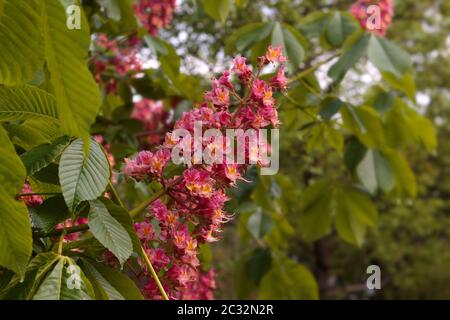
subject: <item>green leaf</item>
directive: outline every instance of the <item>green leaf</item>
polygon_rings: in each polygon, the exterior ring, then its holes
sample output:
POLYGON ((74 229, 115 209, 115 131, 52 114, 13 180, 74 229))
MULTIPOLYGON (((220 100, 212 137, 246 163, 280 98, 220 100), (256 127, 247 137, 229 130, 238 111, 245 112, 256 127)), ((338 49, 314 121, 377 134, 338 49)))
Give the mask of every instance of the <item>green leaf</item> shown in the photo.
POLYGON ((106 207, 102 202, 97 200, 97 201, 90 201, 91 209, 89 216, 89 221, 88 223, 91 231, 96 239, 116 256, 122 265, 131 255, 133 251, 132 241, 126 230, 108 211, 106 207))
POLYGON ((50 80, 57 102, 58 112, 64 132, 70 135, 80 137, 87 137, 91 125, 94 121, 101 105, 101 101, 97 84, 87 66, 87 58, 89 46, 91 41, 89 26, 83 13, 80 30, 69 30, 66 25, 66 16, 65 9, 59 1, 52 1, 46 0, 43 11, 44 21, 45 55, 50 76, 50 80))
POLYGON ((332 147, 337 151, 341 153, 343 151, 344 143, 344 138, 340 130, 335 129, 332 123, 329 122, 324 125, 324 135, 330 146, 332 147))
POLYGON ((396 183, 394 191, 401 197, 415 197, 417 193, 416 179, 408 163, 402 154, 397 151, 391 150, 386 150, 385 154, 391 166, 394 173, 396 179, 396 183))
POLYGON ((0 0, 0 84, 4 84, 9 86, 27 82, 33 79, 34 75, 42 66, 44 61, 43 52, 42 21, 41 11, 42 5, 42 0, 13 1, 0 0))
POLYGON ((395 184, 395 179, 391 168, 389 163, 383 155, 382 153, 377 150, 370 149, 366 152, 365 156, 359 164, 357 168, 357 174, 359 178, 362 183, 371 194, 375 194, 379 189, 383 190, 384 192, 388 192, 392 190, 395 184))
POLYGON ((120 21, 121 19, 121 10, 119 2, 122 0, 97 0, 97 3, 101 6, 106 9, 106 15, 111 19, 115 21, 120 21))
POLYGON ((332 79, 334 83, 339 83, 344 77, 348 70, 354 66, 357 62, 366 52, 369 42, 370 38, 369 34, 357 32, 350 36, 344 45, 344 50, 341 56, 337 62, 330 68, 328 72, 328 76, 332 79))
POLYGON ((411 72, 407 72, 400 78, 396 77, 394 74, 387 72, 383 72, 382 74, 383 78, 391 87, 400 91, 406 94, 406 95, 411 101, 415 102, 416 88, 415 82, 411 72))
POLYGON ((283 256, 279 256, 272 262, 272 269, 265 275, 260 284, 259 299, 266 300, 264 299, 305 300, 318 299, 319 295, 318 290, 318 286, 311 272, 303 265, 283 256))
POLYGON ((143 300, 144 298, 138 287, 136 285, 127 275, 114 269, 108 267, 96 262, 91 262, 91 263, 106 281, 120 293, 125 299, 130 300, 143 300))
POLYGON ((42 282, 39 288, 33 298, 33 300, 90 300, 89 288, 91 285, 87 281, 81 269, 70 258, 61 256, 52 270, 42 282), (77 285, 78 282, 79 288, 77 285))
POLYGON ((356 26, 348 15, 341 12, 335 12, 333 16, 330 20, 325 30, 325 37, 328 42, 332 47, 337 48, 341 47, 348 36, 352 34, 356 30, 356 26))
POLYGON ((304 238, 308 241, 314 241, 320 238, 329 232, 331 226, 333 214, 333 185, 331 181, 327 180, 321 180, 311 185, 304 190, 300 198, 300 204, 301 212, 299 226, 301 232, 304 238))
POLYGON ((23 120, 41 118, 45 118, 54 120, 58 120, 58 113, 55 98, 43 90, 39 89, 39 88, 27 85, 21 85, 13 87, 0 88, 0 122, 18 121, 23 120))
POLYGON ((271 251, 269 249, 257 248, 247 257, 245 266, 246 270, 247 276, 255 285, 259 285, 260 281, 269 270, 270 270, 272 261, 271 251))
POLYGON ((25 169, 19 157, 16 153, 15 149, 13 145, 9 139, 4 129, 0 125, 0 187, 4 188, 5 195, 13 197, 20 191, 24 183, 26 175, 25 169))
POLYGON ((240 28, 235 31, 231 35, 226 41, 225 51, 228 55, 235 51, 243 53, 250 49, 257 43, 265 38, 269 36, 269 35, 273 29, 273 24, 269 23, 264 23, 259 22, 248 24, 240 28))
POLYGON ((356 135, 361 142, 370 148, 382 148, 385 143, 383 132, 383 128, 379 114, 372 108, 367 106, 354 107, 349 105, 341 106, 340 112, 343 118, 345 127, 349 129, 352 133, 356 135))
POLYGON ((84 156, 82 139, 77 139, 70 144, 63 153, 61 157, 59 169, 59 177, 63 194, 67 205, 72 212, 81 201, 97 199, 105 190, 110 178, 110 170, 109 163, 101 147, 96 141, 92 140, 89 146, 89 152, 86 158, 84 156))
POLYGON ((288 60, 287 66, 289 71, 293 72, 297 69, 304 58, 304 51, 303 47, 299 41, 299 38, 294 35, 291 30, 288 29, 283 25, 279 23, 275 23, 272 33, 271 40, 271 44, 274 46, 282 45, 285 56, 287 56, 288 60))
POLYGON ((69 142, 70 138, 63 136, 55 141, 51 144, 43 144, 36 147, 24 153, 20 157, 24 164, 27 171, 27 175, 32 175, 37 172, 44 168, 54 161, 63 151, 66 147, 69 142))
POLYGON ((123 208, 115 204, 110 200, 106 198, 100 198, 99 200, 105 205, 107 209, 111 216, 115 219, 124 227, 131 239, 133 246, 133 250, 136 254, 141 252, 141 243, 138 237, 134 228, 134 224, 128 212, 123 208))
POLYGON ((259 239, 263 237, 272 229, 274 225, 273 221, 269 215, 265 214, 261 208, 257 208, 257 210, 252 214, 248 220, 247 225, 248 230, 249 230, 254 237, 259 239))
POLYGON ((69 218, 70 218, 70 213, 67 207, 62 195, 47 198, 41 205, 37 207, 32 209, 31 217, 34 225, 39 228, 45 232, 51 231, 57 224, 62 222, 69 218))
POLYGON ((410 56, 402 49, 392 42, 383 37, 375 36, 377 35, 372 34, 369 42, 368 51, 368 56, 370 61, 381 71, 390 72, 394 74, 398 77, 402 78, 405 72, 410 68, 412 64, 410 56))
POLYGON ((9 197, 10 190, 6 190, 3 186, 0 186, 0 265, 10 269, 22 276, 24 275, 27 264, 32 251, 32 238, 30 221, 27 208, 24 204, 15 200, 10 195, 9 197))
POLYGON ((231 9, 233 4, 233 0, 203 0, 203 4, 204 8, 208 15, 209 15, 214 19, 223 23, 225 22, 231 9))
POLYGON ((343 103, 339 98, 331 97, 326 97, 321 103, 319 114, 321 118, 328 121, 329 120, 338 112, 343 103))
POLYGON ((346 147, 344 155, 344 162, 347 168, 352 172, 356 169, 357 165, 361 162, 364 157, 367 149, 355 136, 351 137, 346 147))
POLYGON ((106 279, 89 263, 85 260, 83 260, 83 269, 87 276, 89 280, 93 284, 96 300, 126 300, 106 279))
POLYGON ((351 187, 341 187, 336 189, 334 194, 336 203, 335 210, 335 220, 337 231, 342 238, 350 243, 361 246, 363 242, 367 226, 375 226, 377 219, 377 212, 376 208, 367 195, 351 187))

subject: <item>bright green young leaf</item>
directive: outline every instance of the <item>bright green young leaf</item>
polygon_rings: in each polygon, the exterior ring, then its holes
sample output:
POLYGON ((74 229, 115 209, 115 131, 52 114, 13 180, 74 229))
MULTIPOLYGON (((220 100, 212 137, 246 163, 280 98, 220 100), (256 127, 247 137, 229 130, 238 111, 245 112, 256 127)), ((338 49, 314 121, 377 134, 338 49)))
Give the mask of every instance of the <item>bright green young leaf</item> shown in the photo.
POLYGON ((14 271, 22 276, 23 276, 32 250, 32 238, 30 221, 27 208, 24 204, 15 200, 9 195, 10 191, 1 186, 0 189, 0 265, 14 271))
POLYGON ((408 162, 402 154, 397 151, 391 150, 387 150, 385 154, 391 166, 394 173, 396 179, 396 183, 395 187, 394 192, 401 197, 415 197, 417 193, 416 179, 412 170, 408 162))
POLYGON ((335 210, 335 218, 336 228, 339 234, 342 238, 350 243, 361 246, 363 242, 367 227, 368 226, 375 226, 377 219, 377 212, 376 208, 367 195, 362 192, 350 187, 341 187, 336 189, 335 194, 334 194, 336 203, 335 210))
POLYGON ((383 132, 383 128, 379 114, 372 108, 367 106, 354 107, 349 105, 341 106, 340 112, 343 118, 345 127, 349 129, 352 133, 356 135, 361 142, 370 148, 382 148, 385 142, 383 132))
POLYGON ((110 178, 110 170, 109 163, 100 145, 93 140, 89 144, 89 153, 85 159, 83 149, 83 139, 77 139, 70 144, 63 153, 61 157, 59 169, 59 178, 63 194, 67 205, 72 212, 81 201, 89 200, 93 200, 101 196, 105 190, 110 178))
POLYGON ((233 0, 203 0, 203 5, 206 12, 214 19, 223 23, 225 22, 231 9, 233 4, 233 0))
POLYGON ((13 1, 7 0, 0 0, 0 83, 9 86, 27 82, 33 79, 34 75, 42 66, 44 61, 43 48, 42 25, 42 18, 41 14, 42 0, 13 1))
POLYGON ((90 202, 91 208, 89 215, 89 221, 88 223, 91 231, 96 239, 116 256, 122 265, 131 255, 133 251, 133 247, 131 239, 127 231, 108 211, 105 205, 100 200, 90 202))
POLYGON ((398 77, 402 78, 405 72, 410 68, 412 63, 411 59, 407 53, 402 49, 392 42, 383 37, 380 37, 372 34, 370 38, 368 49, 368 56, 371 62, 381 71, 390 72, 394 74, 398 77))
POLYGON ((54 120, 58 120, 58 113, 55 98, 43 90, 29 85, 21 85, 12 87, 0 88, 0 122, 26 120, 30 119, 43 118, 54 120))
POLYGON ((263 278, 260 285, 259 295, 259 299, 282 299, 305 300, 318 299, 319 295, 318 290, 318 286, 311 272, 303 265, 283 256, 278 256, 273 259, 272 268, 263 278))
POLYGON ((395 178, 389 163, 380 151, 371 149, 366 152, 365 156, 359 164, 356 171, 361 182, 371 194, 375 194, 379 189, 385 191, 383 192, 388 192, 392 190, 395 184, 395 178))
POLYGON ((304 238, 308 241, 313 241, 320 238, 330 231, 333 215, 333 185, 332 181, 326 180, 322 180, 313 184, 304 190, 301 196, 300 201, 301 211, 299 225, 300 230, 304 238))
POLYGON ((36 147, 22 154, 20 157, 25 166, 28 175, 32 175, 47 166, 57 158, 63 151, 69 142, 69 138, 64 136, 56 140, 51 144, 44 144, 36 147))
POLYGON ((58 113, 62 125, 63 131, 69 135, 86 138, 99 110, 101 103, 98 86, 87 66, 87 57, 89 46, 91 41, 89 27, 85 17, 82 13, 81 29, 69 30, 66 25, 67 19, 64 6, 58 1, 46 0, 44 7, 44 21, 45 55, 50 77, 51 84, 57 101, 58 113))
POLYGON ((411 72, 407 72, 400 78, 397 77, 393 74, 389 72, 383 72, 382 74, 383 78, 391 87, 400 91, 404 93, 411 101, 415 102, 416 88, 415 82, 411 72))
POLYGON ((16 153, 15 149, 13 145, 9 139, 7 133, 0 124, 0 187, 4 188, 5 195, 9 195, 12 199, 21 189, 24 183, 26 175, 25 167, 23 165, 19 157, 16 153))

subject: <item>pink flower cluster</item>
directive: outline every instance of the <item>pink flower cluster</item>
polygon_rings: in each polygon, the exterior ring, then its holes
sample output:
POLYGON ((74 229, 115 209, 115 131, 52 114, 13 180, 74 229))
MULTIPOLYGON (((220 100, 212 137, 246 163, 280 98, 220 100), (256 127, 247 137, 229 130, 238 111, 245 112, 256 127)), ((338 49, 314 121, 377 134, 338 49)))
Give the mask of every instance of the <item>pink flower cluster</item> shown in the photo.
POLYGON ((138 4, 135 5, 134 8, 135 13, 142 24, 148 31, 151 35, 156 36, 159 29, 168 27, 173 17, 173 12, 176 4, 176 0, 139 0, 138 4))
MULTIPOLYGON (((227 200, 226 189, 235 186, 238 179, 242 179, 248 165, 230 163, 206 165, 190 163, 180 176, 169 178, 164 177, 164 170, 170 160, 172 149, 182 142, 169 131, 163 144, 154 152, 141 150, 135 159, 125 159, 125 174, 139 181, 146 180, 156 180, 161 183, 167 197, 165 203, 158 199, 151 204, 150 215, 144 221, 135 224, 136 231, 154 266, 159 273, 166 291, 173 299, 204 298, 212 298, 212 291, 215 287, 213 270, 206 273, 201 272, 198 256, 198 246, 204 243, 217 241, 217 235, 221 230, 221 226, 231 218, 222 208, 227 200)), ((266 54, 259 58, 258 66, 254 72, 243 56, 235 58, 231 72, 225 71, 219 79, 213 79, 212 90, 205 93, 205 101, 191 112, 186 112, 175 124, 175 128, 181 128, 193 133, 195 122, 201 121, 205 129, 214 128, 224 132, 228 129, 257 129, 269 126, 276 127, 279 123, 273 93, 285 89, 287 85, 284 69, 285 58, 281 47, 269 47, 266 54), (269 81, 261 80, 260 74, 263 67, 269 64, 275 65, 280 64, 278 71, 269 81), (246 90, 236 90, 230 77, 237 77, 239 87, 246 90), (242 97, 237 92, 246 91, 242 97)), ((154 280, 148 275, 149 280, 144 292, 149 299, 161 299, 160 294, 154 280)), ((202 138, 203 145, 210 150, 220 147, 216 141, 202 138)), ((246 158, 252 157, 253 150, 245 150, 246 158)))
POLYGON ((357 0, 350 8, 350 13, 357 19, 358 19, 362 28, 379 35, 384 36, 386 33, 390 24, 391 24, 394 13, 393 2, 392 0, 357 0), (376 12, 367 10, 370 5, 374 5, 378 6, 380 15, 379 19, 380 25, 373 27, 377 22, 376 12), (368 21, 369 17, 373 15, 373 20, 369 25, 368 21))
POLYGON ((155 101, 148 99, 144 98, 134 104, 134 108, 132 113, 131 118, 138 120, 141 122, 145 131, 144 136, 146 139, 146 143, 150 145, 156 145, 161 143, 161 137, 167 130, 169 116, 168 112, 164 110, 162 101, 155 101))
MULTIPOLYGON (((65 221, 56 225, 56 229, 62 229, 70 227, 75 226, 86 224, 88 223, 88 218, 82 218, 80 217, 73 223, 72 219, 68 219, 65 221)), ((69 242, 78 240, 81 234, 80 232, 74 232, 76 233, 71 233, 64 236, 64 242, 69 242)))
MULTIPOLYGON (((39 206, 43 203, 43 199, 41 196, 37 195, 32 195, 28 196, 23 196, 19 199, 23 200, 26 206, 34 207, 39 206)), ((21 194, 32 194, 33 192, 31 185, 26 181, 21 191, 21 194)))
POLYGON ((133 36, 125 40, 125 46, 117 40, 109 40, 106 34, 99 34, 95 43, 96 51, 93 57, 95 78, 98 83, 102 84, 106 93, 118 94, 118 85, 121 80, 142 70, 142 64, 137 56, 138 48, 140 41, 137 37, 133 36))

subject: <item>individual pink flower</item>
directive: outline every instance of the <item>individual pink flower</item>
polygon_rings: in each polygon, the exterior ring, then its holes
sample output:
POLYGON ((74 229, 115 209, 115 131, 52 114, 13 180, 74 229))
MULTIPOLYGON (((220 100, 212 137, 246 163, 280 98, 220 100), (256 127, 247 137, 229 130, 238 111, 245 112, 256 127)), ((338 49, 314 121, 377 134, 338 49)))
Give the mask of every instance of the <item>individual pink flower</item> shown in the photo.
POLYGON ((272 63, 283 63, 287 61, 287 59, 284 55, 283 57, 283 50, 282 46, 279 46, 273 47, 270 45, 267 50, 265 56, 266 61, 272 63))
POLYGON ((285 90, 287 87, 287 79, 285 76, 285 67, 283 64, 278 70, 277 75, 270 80, 270 86, 276 90, 285 90))

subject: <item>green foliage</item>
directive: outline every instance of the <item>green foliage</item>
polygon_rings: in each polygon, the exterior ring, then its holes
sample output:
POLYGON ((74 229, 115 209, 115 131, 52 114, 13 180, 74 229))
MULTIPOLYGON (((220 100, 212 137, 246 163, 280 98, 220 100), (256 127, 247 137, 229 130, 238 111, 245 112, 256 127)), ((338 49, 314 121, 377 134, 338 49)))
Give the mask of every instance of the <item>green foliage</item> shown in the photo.
POLYGON ((30 81, 38 70, 42 67, 44 61, 43 52, 42 26, 43 22, 41 16, 42 0, 16 1, 0 0, 0 37, 2 40, 0 43, 0 84, 11 86, 30 81))
POLYGON ((83 201, 90 200, 94 200, 104 192, 110 178, 110 169, 108 161, 100 145, 96 142, 92 140, 89 145, 89 152, 86 158, 83 151, 83 143, 82 139, 77 139, 70 144, 61 156, 59 171, 59 177, 64 198, 69 209, 73 212, 78 204, 83 201))
POLYGON ((126 230, 108 211, 105 205, 101 201, 97 200, 98 201, 90 201, 91 210, 89 214, 89 227, 95 238, 97 239, 116 256, 122 265, 130 256, 132 252, 132 244, 131 239, 126 230))

